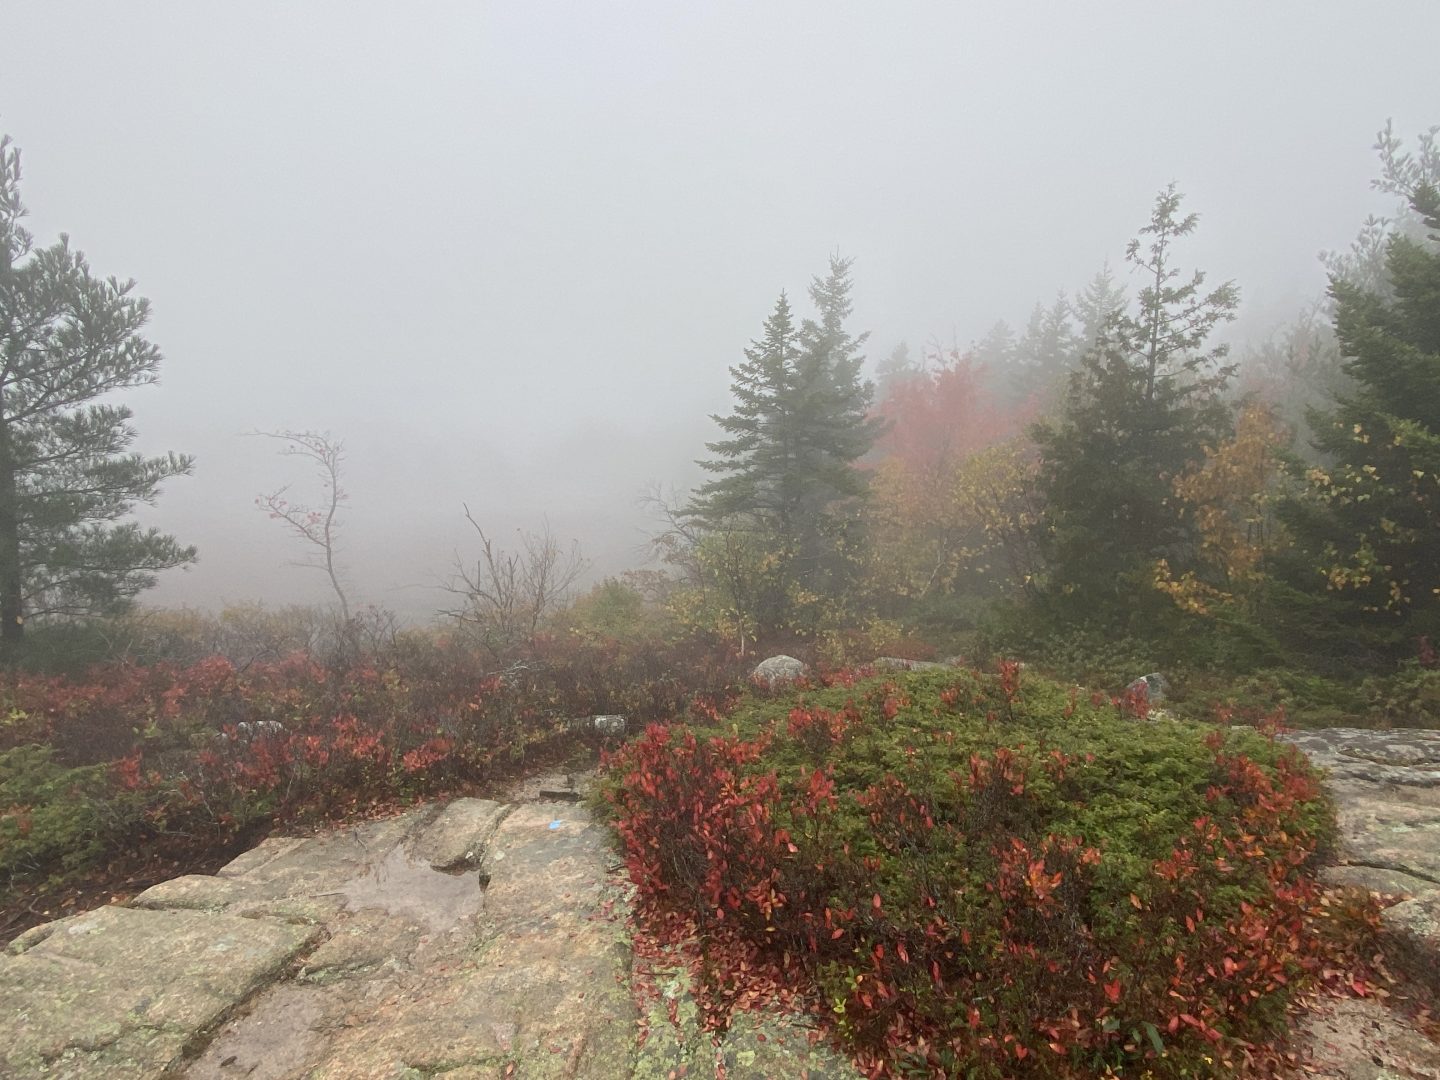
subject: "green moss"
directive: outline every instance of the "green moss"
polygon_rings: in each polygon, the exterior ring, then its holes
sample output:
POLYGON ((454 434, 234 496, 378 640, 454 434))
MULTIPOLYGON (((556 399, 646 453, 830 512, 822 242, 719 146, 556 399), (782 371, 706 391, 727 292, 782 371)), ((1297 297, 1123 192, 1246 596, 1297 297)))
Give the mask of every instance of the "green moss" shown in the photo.
MULTIPOLYGON (((941 820, 964 820, 963 796, 952 774, 968 774, 971 756, 1010 747, 1031 763, 1043 763, 1052 750, 1082 760, 1068 770, 1066 785, 1056 785, 1043 772, 1031 771, 1020 827, 1079 836, 1117 860, 1161 858, 1176 835, 1196 817, 1216 810, 1206 802, 1206 790, 1217 781, 1213 752, 1204 742, 1213 725, 1186 719, 1149 721, 1122 714, 1108 699, 1095 706, 1088 692, 1026 673, 1014 702, 1008 704, 996 681, 968 672, 924 672, 868 680, 852 688, 834 687, 771 698, 749 697, 727 718, 726 732, 745 739, 767 734, 773 737, 762 764, 776 771, 782 782, 829 766, 841 791, 857 792, 893 774, 934 800, 941 820), (865 721, 851 727, 838 745, 813 747, 787 734, 788 717, 795 707, 841 711, 851 703, 861 706, 865 721), (907 700, 889 721, 876 716, 888 696, 907 700), (941 696, 959 688, 958 698, 949 704, 941 696)), ((1247 755, 1270 769, 1289 749, 1244 726, 1222 729, 1226 753, 1247 755)), ((1316 836, 1328 838, 1333 828, 1326 806, 1318 803, 1301 814, 1300 825, 1316 836)))

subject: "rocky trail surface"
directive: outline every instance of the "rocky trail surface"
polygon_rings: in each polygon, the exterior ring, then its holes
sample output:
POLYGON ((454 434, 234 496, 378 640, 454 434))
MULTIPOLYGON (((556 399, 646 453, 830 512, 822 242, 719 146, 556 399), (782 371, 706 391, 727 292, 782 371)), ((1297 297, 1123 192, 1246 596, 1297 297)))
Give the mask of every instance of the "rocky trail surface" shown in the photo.
MULTIPOLYGON (((569 777, 535 778, 506 803, 465 798, 314 837, 269 839, 210 876, 184 876, 158 885, 123 906, 105 907, 35 928, 15 940, 0 958, 0 1076, 7 1078, 250 1080, 504 1080, 645 1080, 676 1077, 855 1079, 858 1074, 790 1016, 741 1016, 717 1047, 701 1030, 681 972, 645 970, 660 997, 642 1016, 633 996, 626 888, 603 827, 592 821, 569 777)), ((1384 913, 1399 959, 1413 976, 1434 986, 1440 979, 1440 733, 1332 730, 1288 736, 1331 774, 1344 844, 1326 877, 1403 898, 1384 913)), ((1440 1050, 1398 1012, 1368 999, 1325 1003, 1307 1017, 1300 1037, 1313 1056, 1312 1075, 1335 1080, 1440 1079, 1440 1050)))
MULTIPOLYGON (((1329 774, 1328 785, 1336 804, 1341 841, 1335 864, 1325 868, 1320 876, 1333 883, 1351 885, 1402 899, 1382 912, 1383 925, 1392 947, 1390 955, 1406 976, 1433 994, 1440 993, 1440 730, 1375 730, 1334 728, 1285 735, 1329 774)), ((1323 1002, 1304 1020, 1299 1037, 1313 1055, 1316 1075, 1334 1080, 1440 1080, 1440 1049, 1404 1018, 1375 999, 1323 1002)))
POLYGON ((713 1076, 720 1062, 730 1077, 856 1077, 855 1072, 782 1016, 737 1024, 718 1049, 701 1033, 681 978, 664 979, 655 1016, 640 1017, 632 993, 626 893, 603 827, 593 822, 567 778, 544 778, 507 803, 465 798, 312 838, 270 838, 211 876, 187 875, 153 887, 124 906, 106 907, 34 928, 14 941, 0 960, 0 1076, 7 1078, 247 1080, 413 1080, 436 1077, 459 1080, 713 1076), (640 1046, 642 1025, 654 1033, 640 1046))

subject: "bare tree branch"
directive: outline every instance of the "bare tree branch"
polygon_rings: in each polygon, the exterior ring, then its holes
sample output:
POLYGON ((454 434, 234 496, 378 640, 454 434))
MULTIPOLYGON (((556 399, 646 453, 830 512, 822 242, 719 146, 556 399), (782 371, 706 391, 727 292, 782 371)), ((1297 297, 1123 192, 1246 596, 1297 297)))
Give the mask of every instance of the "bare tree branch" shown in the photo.
POLYGON ((340 526, 338 515, 348 496, 341 486, 341 466, 344 456, 344 445, 326 432, 284 430, 279 432, 256 431, 251 434, 278 440, 284 444, 280 452, 284 456, 298 457, 315 464, 322 483, 323 501, 318 508, 292 502, 286 498, 287 486, 256 498, 256 504, 272 518, 283 523, 291 534, 313 549, 310 559, 298 564, 324 570, 339 601, 343 622, 347 625, 351 622, 351 609, 340 579, 336 563, 337 534, 340 526))
POLYGON ((499 660, 507 660, 533 642, 543 617, 564 605, 572 586, 588 565, 574 540, 567 549, 554 535, 547 521, 538 532, 519 531, 519 549, 507 551, 496 546, 465 505, 465 515, 480 540, 479 556, 472 563, 455 556, 455 574, 442 588, 460 599, 457 605, 439 613, 454 621, 499 660))

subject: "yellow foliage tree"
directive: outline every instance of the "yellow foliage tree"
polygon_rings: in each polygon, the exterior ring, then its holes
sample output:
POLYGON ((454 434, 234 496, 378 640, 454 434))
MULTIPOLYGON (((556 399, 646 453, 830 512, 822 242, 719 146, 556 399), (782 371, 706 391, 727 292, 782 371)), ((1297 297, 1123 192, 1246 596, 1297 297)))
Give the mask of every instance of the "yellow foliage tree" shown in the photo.
POLYGON ((1249 602, 1263 578, 1265 561, 1284 541, 1273 515, 1273 498, 1282 473, 1279 455, 1290 435, 1269 405, 1252 403, 1240 410, 1233 436, 1215 448, 1206 448, 1205 457, 1176 478, 1173 489, 1194 522, 1200 538, 1199 573, 1190 570, 1175 578, 1167 560, 1157 562, 1155 580, 1157 587, 1171 596, 1183 609, 1199 614, 1209 614, 1214 606, 1249 602))
POLYGON ((1017 439, 972 453, 947 455, 919 466, 897 456, 884 460, 875 470, 868 507, 872 588, 884 596, 911 602, 964 590, 988 592, 998 588, 1027 587, 1037 571, 1032 535, 1038 518, 1038 504, 1034 491, 1034 455, 1026 443, 1017 439))

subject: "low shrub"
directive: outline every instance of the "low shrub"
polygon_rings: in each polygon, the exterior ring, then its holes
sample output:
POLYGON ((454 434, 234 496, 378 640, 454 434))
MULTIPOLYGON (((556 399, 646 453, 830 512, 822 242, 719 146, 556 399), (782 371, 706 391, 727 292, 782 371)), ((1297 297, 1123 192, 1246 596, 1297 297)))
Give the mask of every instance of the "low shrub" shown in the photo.
POLYGON ((94 683, 18 680, 5 689, 26 704, 5 732, 12 740, 21 729, 32 741, 0 750, 0 908, 12 917, 0 925, 7 933, 24 929, 14 913, 26 895, 108 875, 118 878, 163 850, 173 872, 276 825, 306 823, 484 783, 554 753, 584 751, 586 738, 570 733, 562 720, 505 691, 496 678, 478 678, 417 710, 419 692, 393 673, 358 667, 340 676, 299 658, 276 665, 255 665, 241 675, 221 659, 186 668, 116 669, 94 683))
POLYGON ((1305 760, 1260 732, 1170 721, 1146 723, 1144 701, 1107 698, 1034 677, 1006 662, 998 675, 930 673, 852 681, 772 699, 751 698, 711 726, 654 725, 611 759, 605 789, 648 931, 671 943, 696 946, 712 1023, 724 1025, 727 1008, 767 985, 804 985, 826 1022, 874 1076, 970 1077, 1203 1076, 1261 1073, 1278 1060, 1260 1047, 1284 1029, 1286 1007, 1297 987, 1341 979, 1372 939, 1377 915, 1370 903, 1327 896, 1311 876, 1315 861, 1335 835, 1331 809, 1305 760))
POLYGON ((1382 728, 1440 728, 1440 669, 1422 662, 1410 662, 1392 677, 1367 679, 1360 690, 1366 700, 1366 718, 1369 723, 1382 728))
POLYGON ((64 872, 84 866, 103 855, 126 825, 130 809, 108 799, 110 787, 104 766, 68 768, 55 762, 49 747, 25 746, 0 752, 0 881, 12 887, 21 882, 42 879, 47 872, 64 872))
POLYGON ((1292 668, 1269 668, 1233 679, 1211 680, 1209 687, 1191 696, 1190 706, 1197 714, 1217 707, 1241 721, 1252 722, 1282 711, 1289 723, 1298 727, 1354 726, 1364 724, 1368 710, 1364 695, 1355 684, 1292 668))
POLYGON ((866 663, 882 656, 927 661, 936 659, 938 654, 934 647, 903 627, 897 622, 881 619, 872 619, 861 624, 843 629, 831 629, 819 636, 810 658, 823 667, 835 668, 866 663))
POLYGON ((0 677, 0 938, 38 919, 26 897, 98 880, 119 880, 163 852, 168 877, 273 829, 347 817, 411 800, 478 791, 539 764, 593 762, 601 735, 576 719, 599 713, 622 713, 638 724, 687 712, 695 701, 724 701, 737 674, 699 652, 565 638, 538 640, 526 660, 498 673, 474 649, 415 635, 398 639, 374 661, 324 665, 305 653, 238 666, 219 656, 188 665, 113 663, 92 668, 82 679, 15 672, 0 677))
POLYGON ((989 664, 1007 656, 1024 656, 1026 663, 1058 679, 1107 690, 1122 688, 1139 676, 1158 669, 1176 670, 1165 650, 1149 639, 1125 635, 1102 623, 1066 623, 1057 616, 1049 621, 1028 609, 997 607, 978 631, 966 655, 989 664))

